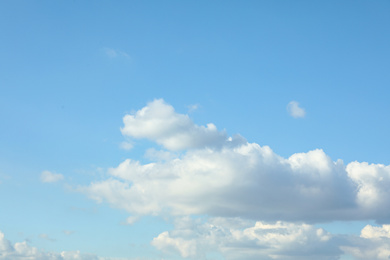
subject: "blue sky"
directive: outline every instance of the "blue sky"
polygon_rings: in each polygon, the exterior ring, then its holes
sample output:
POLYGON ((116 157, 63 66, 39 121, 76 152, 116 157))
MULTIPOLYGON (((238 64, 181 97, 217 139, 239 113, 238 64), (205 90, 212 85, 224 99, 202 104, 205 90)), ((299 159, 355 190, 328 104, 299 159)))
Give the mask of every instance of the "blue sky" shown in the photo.
POLYGON ((390 3, 386 1, 125 1, 0 1, 0 259, 17 259, 28 256, 34 259, 129 259, 365 259, 386 259, 390 254, 390 214, 385 210, 389 207, 390 163, 389 139, 390 31, 390 3))

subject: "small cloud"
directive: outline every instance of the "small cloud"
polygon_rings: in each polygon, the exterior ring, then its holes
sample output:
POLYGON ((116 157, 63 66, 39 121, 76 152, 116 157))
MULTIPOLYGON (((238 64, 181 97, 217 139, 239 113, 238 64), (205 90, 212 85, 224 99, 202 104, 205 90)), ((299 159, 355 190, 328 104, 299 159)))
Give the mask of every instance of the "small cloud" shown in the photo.
POLYGON ((287 110, 290 115, 295 118, 301 118, 305 117, 306 112, 305 111, 302 107, 299 106, 299 102, 295 101, 290 101, 287 106, 287 110))
POLYGON ((132 225, 139 220, 139 216, 130 216, 131 217, 128 217, 124 223, 121 224, 128 225, 132 225))
POLYGON ((76 232, 69 230, 65 230, 62 232, 66 235, 71 235, 76 232))
POLYGON ((39 237, 40 238, 48 241, 55 242, 56 240, 52 238, 51 238, 46 234, 40 234, 39 237))
POLYGON ((123 119, 124 126, 121 130, 123 136, 138 139, 144 138, 153 141, 171 151, 177 151, 185 149, 194 149, 204 147, 220 147, 226 142, 227 136, 226 131, 218 131, 214 124, 208 124, 205 126, 197 126, 187 115, 176 113, 174 108, 162 99, 156 99, 145 107, 132 114, 125 115, 123 119))
POLYGON ((113 58, 117 57, 118 55, 116 51, 112 49, 107 49, 109 48, 105 49, 105 52, 108 57, 113 58))
POLYGON ((117 50, 110 48, 104 48, 103 50, 106 56, 112 59, 115 58, 123 58, 130 59, 130 56, 125 52, 118 50, 117 50))
POLYGON ((10 177, 9 175, 3 174, 0 172, 0 184, 4 183, 2 182, 11 178, 10 177))
POLYGON ((199 109, 200 106, 197 104, 192 104, 194 105, 189 105, 188 108, 188 112, 190 113, 198 109, 199 109))
POLYGON ((42 182, 47 183, 57 182, 63 180, 64 178, 65 177, 61 174, 53 173, 47 170, 42 172, 40 178, 42 182))
POLYGON ((120 144, 120 148, 126 150, 131 150, 133 148, 133 144, 131 142, 125 141, 120 144))

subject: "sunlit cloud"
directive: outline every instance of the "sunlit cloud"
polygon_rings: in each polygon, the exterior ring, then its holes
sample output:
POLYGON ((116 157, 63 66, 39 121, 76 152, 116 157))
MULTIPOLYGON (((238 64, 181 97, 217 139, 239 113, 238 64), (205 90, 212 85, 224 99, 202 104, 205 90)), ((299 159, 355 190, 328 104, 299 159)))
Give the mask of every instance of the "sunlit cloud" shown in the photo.
POLYGON ((226 259, 312 259, 335 260, 345 253, 360 259, 385 259, 390 255, 387 244, 388 227, 364 227, 361 237, 334 235, 312 224, 337 221, 374 220, 381 221, 390 220, 390 213, 383 209, 390 208, 390 189, 390 166, 357 161, 346 164, 341 160, 334 161, 321 149, 292 154, 288 159, 278 155, 269 147, 249 142, 240 135, 228 136, 226 130, 219 130, 212 122, 204 126, 195 124, 188 115, 178 113, 162 99, 156 99, 139 110, 124 116, 121 132, 130 143, 141 138, 157 143, 146 149, 144 156, 152 162, 147 163, 127 158, 117 166, 108 169, 107 177, 76 189, 99 203, 107 203, 114 208, 125 210, 130 214, 123 224, 132 225, 144 216, 151 215, 175 220, 174 230, 161 232, 151 243, 158 249, 164 252, 177 254, 184 258, 197 259, 204 258, 207 252, 219 252, 226 259), (193 216, 208 216, 201 220, 193 216))
POLYGON ((56 182, 60 181, 64 179, 64 176, 62 174, 50 172, 46 170, 42 172, 40 176, 41 181, 45 183, 49 183, 56 182))
POLYGON ((165 148, 159 151, 152 149, 147 150, 146 155, 153 162, 144 164, 137 160, 127 159, 115 167, 108 169, 109 178, 78 188, 97 202, 107 202, 114 207, 123 209, 135 216, 168 214, 174 216, 197 215, 207 215, 217 217, 240 217, 259 220, 276 221, 302 221, 312 223, 318 223, 323 221, 348 220, 390 219, 390 213, 382 209, 390 206, 390 192, 387 188, 390 184, 390 166, 355 162, 345 165, 342 160, 333 161, 321 148, 303 153, 296 153, 287 158, 274 153, 270 147, 249 142, 239 135, 229 137, 225 131, 219 131, 211 122, 207 127, 196 125, 187 115, 176 113, 173 107, 161 100, 155 100, 133 114, 124 116, 124 127, 120 129, 126 138, 145 138, 155 142, 165 148))
POLYGON ((305 117, 306 111, 305 113, 305 109, 303 109, 297 101, 290 101, 287 106, 287 110, 290 115, 291 116, 295 118, 301 118, 305 117))

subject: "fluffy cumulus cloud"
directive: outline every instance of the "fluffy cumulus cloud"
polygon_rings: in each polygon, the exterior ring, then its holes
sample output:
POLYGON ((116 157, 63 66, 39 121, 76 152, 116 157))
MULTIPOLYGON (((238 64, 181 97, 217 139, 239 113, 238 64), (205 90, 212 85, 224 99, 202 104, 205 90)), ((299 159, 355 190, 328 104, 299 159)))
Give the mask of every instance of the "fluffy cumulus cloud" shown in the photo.
POLYGON ((46 170, 42 172, 40 176, 41 181, 45 183, 49 183, 56 182, 60 181, 64 179, 64 176, 62 174, 54 173, 46 170))
POLYGON ((147 154, 161 155, 159 160, 146 164, 128 159, 115 168, 109 170, 110 178, 94 183, 80 189, 98 202, 106 201, 115 207, 125 209, 134 216, 168 214, 175 216, 197 214, 225 217, 242 217, 254 219, 314 222, 340 220, 389 219, 390 213, 381 209, 390 206, 388 198, 390 194, 387 188, 390 184, 390 166, 354 162, 346 165, 340 160, 334 161, 320 149, 307 152, 294 154, 288 158, 284 158, 274 153, 270 147, 248 142, 240 136, 228 137, 224 131, 218 131, 214 125, 210 124, 206 127, 197 125, 186 115, 176 113, 173 108, 162 100, 155 100, 134 114, 125 116, 122 133, 128 137, 149 139, 169 150, 185 149, 184 153, 175 153, 164 151, 149 150, 147 154))
POLYGON ((12 245, 11 242, 5 238, 4 234, 0 230, 0 260, 98 260, 99 258, 93 255, 82 254, 78 251, 64 251, 60 253, 49 253, 41 251, 36 248, 31 246, 25 242, 18 242, 12 245))
POLYGON ((251 143, 240 136, 228 137, 225 131, 219 131, 212 123, 205 126, 196 125, 187 115, 176 113, 173 107, 161 100, 155 100, 133 114, 124 116, 121 132, 126 138, 133 139, 146 138, 162 146, 162 150, 148 149, 145 154, 152 162, 148 163, 127 159, 114 168, 109 169, 107 178, 78 188, 95 201, 108 203, 113 207, 123 209, 130 213, 128 223, 133 223, 144 215, 159 215, 182 219, 186 216, 203 215, 209 218, 206 222, 178 221, 174 230, 161 233, 152 242, 157 249, 177 252, 183 257, 199 259, 207 252, 215 250, 223 254, 228 259, 336 259, 343 251, 360 259, 384 259, 388 251, 385 226, 370 232, 364 231, 362 236, 351 239, 333 236, 321 229, 314 228, 313 223, 340 220, 348 221, 372 219, 383 222, 390 220, 390 212, 383 209, 390 208, 390 166, 360 162, 353 162, 346 165, 340 160, 334 161, 321 149, 294 154, 287 158, 278 155, 269 147, 251 143), (367 237, 368 233, 378 236, 367 237), (380 251, 380 255, 373 254, 380 251))
POLYGON ((390 225, 383 225, 379 227, 375 227, 368 224, 361 232, 360 238, 354 239, 352 245, 348 246, 341 246, 342 250, 358 259, 385 260, 390 259, 390 225))
POLYGON ((175 229, 169 232, 164 232, 159 235, 152 241, 152 245, 163 251, 176 253, 185 258, 200 259, 205 258, 206 253, 213 252, 220 252, 226 260, 240 259, 337 259, 342 252, 336 243, 337 239, 323 229, 314 227, 306 224, 297 224, 282 222, 270 223, 246 221, 238 218, 211 218, 207 222, 203 222, 198 219, 183 218, 176 221, 175 225, 175 229))
POLYGON ((268 147, 260 147, 259 145, 246 143, 235 147, 226 147, 220 150, 204 149, 188 151, 185 155, 168 160, 145 164, 128 159, 115 168, 108 170, 112 177, 106 180, 93 183, 88 187, 82 188, 88 195, 99 201, 107 201, 115 207, 122 208, 133 214, 140 215, 152 214, 157 215, 168 211, 173 215, 206 214, 216 216, 242 216, 255 219, 261 219, 304 220, 309 221, 352 218, 358 207, 354 195, 356 187, 351 183, 344 169, 342 162, 333 162, 321 149, 302 154, 296 154, 287 159, 278 156, 268 147))
POLYGON ((306 112, 305 111, 302 107, 300 107, 298 102, 296 101, 290 101, 287 106, 287 110, 290 115, 295 118, 301 118, 305 117, 306 112))
POLYGON ((325 260, 340 259, 340 255, 347 254, 355 259, 368 260, 381 260, 390 259, 390 225, 374 226, 368 225, 362 229, 360 237, 341 235, 333 235, 321 228, 317 228, 312 225, 277 221, 271 223, 250 221, 239 218, 210 218, 206 221, 186 217, 177 219, 173 230, 163 232, 153 239, 152 243, 157 249, 186 258, 195 259, 207 259, 207 253, 219 252, 226 260, 247 259, 265 260, 278 259, 298 260, 311 259, 321 259, 325 260))
POLYGON ((385 208, 390 208, 390 188, 390 166, 386 166, 382 164, 369 164, 366 162, 358 163, 360 162, 353 162, 348 164, 346 169, 350 178, 356 183, 358 190, 356 198, 358 204, 370 211, 373 216, 374 214, 376 219, 383 218, 387 220, 390 214, 383 210, 385 208))
POLYGON ((193 123, 190 118, 186 115, 176 113, 173 107, 165 103, 163 100, 159 99, 149 103, 146 107, 136 112, 135 115, 127 115, 123 118, 124 126, 121 130, 123 135, 135 138, 146 138, 164 146, 166 148, 172 150, 178 150, 191 148, 220 147, 227 139, 226 133, 218 131, 216 127, 211 123, 206 126, 199 126, 193 123))

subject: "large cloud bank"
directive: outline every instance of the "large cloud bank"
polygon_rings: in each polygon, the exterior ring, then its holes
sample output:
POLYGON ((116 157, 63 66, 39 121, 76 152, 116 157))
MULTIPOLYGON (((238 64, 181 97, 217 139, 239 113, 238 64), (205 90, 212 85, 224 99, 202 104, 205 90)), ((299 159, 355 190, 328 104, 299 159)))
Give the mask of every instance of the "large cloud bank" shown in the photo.
POLYGON ((207 252, 217 251, 227 259, 338 259, 341 254, 346 253, 358 259, 388 259, 390 255, 388 226, 376 227, 367 226, 359 237, 332 235, 312 224, 333 221, 374 220, 387 223, 390 216, 390 182, 390 166, 360 162, 353 162, 346 165, 340 160, 334 161, 321 149, 293 154, 288 159, 275 154, 270 147, 249 142, 239 135, 231 137, 211 124, 204 126, 196 125, 188 116, 175 112, 174 108, 162 100, 155 100, 135 113, 123 118, 122 134, 128 138, 138 139, 144 138, 161 145, 162 151, 148 150, 146 156, 156 159, 151 163, 144 164, 139 161, 128 159, 108 171, 109 177, 78 189, 96 201, 109 203, 112 207, 126 210, 130 214, 129 223, 145 215, 166 216, 177 220, 174 230, 161 233, 151 243, 162 251, 175 252, 185 258, 201 259, 206 257, 207 252), (200 222, 190 216, 206 216, 206 221, 200 222))
POLYGON ((276 222, 271 224, 258 221, 254 223, 250 221, 237 218, 212 218, 205 222, 185 217, 176 220, 174 230, 161 233, 152 241, 152 245, 161 250, 170 253, 178 253, 182 258, 201 259, 206 259, 207 253, 218 252, 227 260, 247 259, 252 260, 266 260, 277 259, 296 260, 315 259, 328 260, 339 259, 342 254, 348 254, 356 259, 367 260, 381 260, 390 259, 390 225, 384 225, 380 227, 367 226, 363 228, 360 236, 333 235, 321 228, 317 228, 311 225, 298 223, 276 222))
POLYGON ((189 257, 195 259, 200 259, 204 258, 205 254, 217 250, 228 260, 239 259, 337 259, 342 252, 336 243, 338 239, 334 237, 324 230, 305 224, 297 224, 281 222, 270 224, 259 222, 254 223, 235 218, 213 218, 204 223, 196 219, 184 218, 176 220, 175 229, 169 232, 163 232, 152 241, 153 245, 160 250, 179 253, 183 257, 189 257))
POLYGON ((276 154, 267 146, 261 146, 255 143, 250 143, 240 136, 228 137, 224 131, 219 131, 212 123, 205 127, 194 124, 188 116, 176 113, 173 107, 160 100, 155 100, 132 115, 126 115, 123 120, 125 125, 121 130, 124 135, 135 138, 147 138, 161 145, 169 151, 184 150, 180 155, 142 165, 139 161, 127 159, 117 167, 109 170, 111 178, 95 183, 81 189, 96 201, 106 201, 116 208, 121 208, 136 216, 167 214, 176 216, 195 214, 204 214, 217 217, 242 217, 254 219, 317 222, 339 220, 363 220, 367 219, 384 220, 390 218, 390 212, 382 209, 390 207, 390 166, 355 162, 346 165, 340 160, 334 161, 320 149, 307 152, 294 154, 287 159, 276 154))

